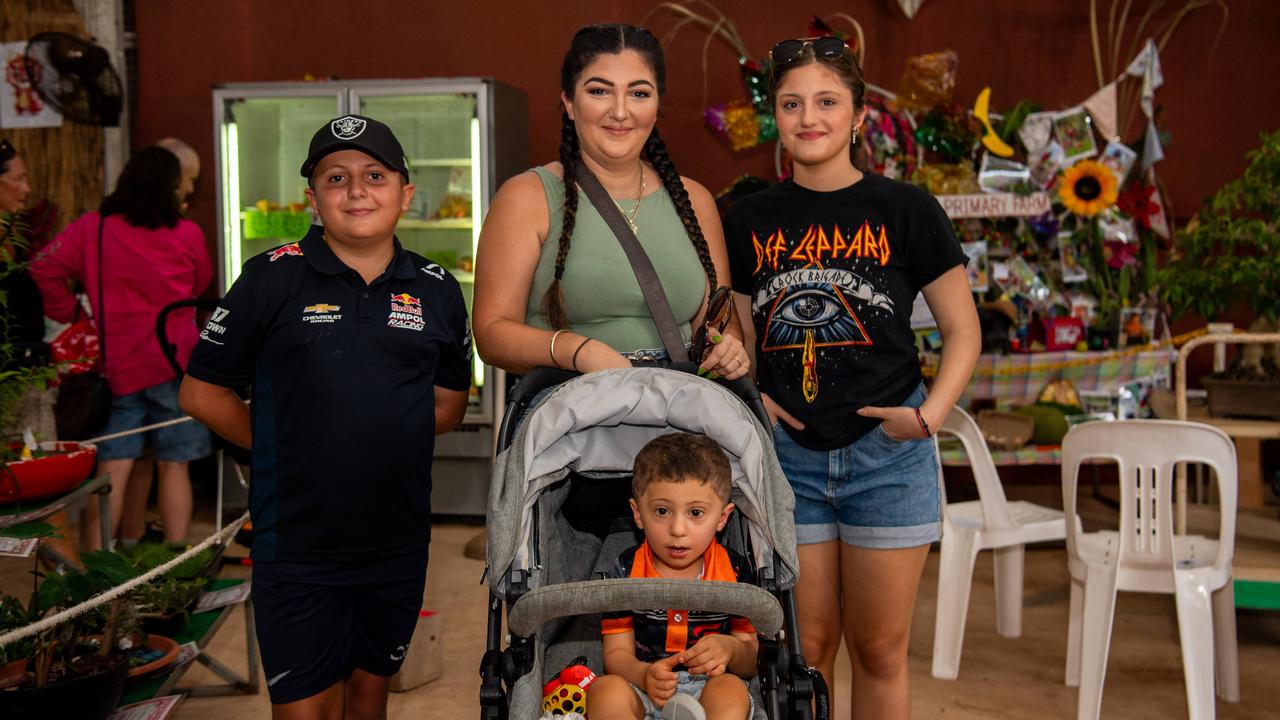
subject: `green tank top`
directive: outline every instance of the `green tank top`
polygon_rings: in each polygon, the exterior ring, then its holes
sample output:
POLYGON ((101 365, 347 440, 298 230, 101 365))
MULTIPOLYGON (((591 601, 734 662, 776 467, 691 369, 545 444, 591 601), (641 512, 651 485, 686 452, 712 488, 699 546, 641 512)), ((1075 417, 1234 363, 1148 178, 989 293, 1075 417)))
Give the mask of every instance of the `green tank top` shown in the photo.
MULTIPOLYGON (((621 352, 664 347, 634 273, 619 242, 585 194, 579 191, 575 225, 562 282, 570 331, 601 341, 621 352)), ((643 198, 637 215, 638 239, 653 264, 686 343, 691 335, 690 323, 706 295, 706 274, 668 193, 662 189, 643 198)), ((533 168, 545 189, 550 215, 550 228, 535 271, 526 312, 526 323, 534 327, 550 329, 541 311, 543 295, 554 279, 555 260, 563 218, 564 188, 562 180, 544 167, 533 168)), ((628 218, 636 200, 619 200, 622 210, 628 218)))

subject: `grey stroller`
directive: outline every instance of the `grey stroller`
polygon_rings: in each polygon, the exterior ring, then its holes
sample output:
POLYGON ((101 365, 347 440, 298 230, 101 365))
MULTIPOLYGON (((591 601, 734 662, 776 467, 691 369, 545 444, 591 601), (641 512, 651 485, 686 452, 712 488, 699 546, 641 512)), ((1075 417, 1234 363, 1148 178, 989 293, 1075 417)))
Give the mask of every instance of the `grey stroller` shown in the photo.
POLYGON ((662 607, 691 607, 745 616, 759 632, 760 648, 757 677, 751 683, 756 719, 795 720, 829 717, 827 690, 819 672, 807 666, 800 650, 793 590, 797 575, 792 494, 774 453, 768 419, 755 387, 747 380, 721 385, 678 370, 642 367, 599 372, 579 377, 544 369, 528 374, 516 386, 503 423, 489 497, 487 524, 487 576, 490 587, 487 647, 481 666, 481 717, 486 720, 530 719, 542 716, 542 684, 575 658, 586 657, 589 669, 602 673, 601 612, 662 607), (633 525, 628 503, 633 456, 652 438, 678 430, 706 434, 718 442, 731 460, 736 511, 720 535, 720 542, 746 559, 755 584, 656 579, 603 579, 618 554, 643 539, 633 525), (503 648, 503 610, 509 635, 503 648))

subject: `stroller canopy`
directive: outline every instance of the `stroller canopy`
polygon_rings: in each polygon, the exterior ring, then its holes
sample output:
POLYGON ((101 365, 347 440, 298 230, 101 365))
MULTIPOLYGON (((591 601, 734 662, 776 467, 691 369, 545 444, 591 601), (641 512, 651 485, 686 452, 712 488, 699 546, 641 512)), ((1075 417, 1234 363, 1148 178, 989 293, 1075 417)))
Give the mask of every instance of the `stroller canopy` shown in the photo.
POLYGON ((794 498, 773 451, 771 433, 729 389, 691 374, 656 368, 628 368, 597 372, 576 378, 556 388, 526 417, 511 446, 497 456, 489 491, 487 555, 490 582, 495 594, 506 599, 509 582, 516 573, 526 574, 530 591, 542 584, 536 568, 531 567, 535 538, 533 516, 539 495, 572 472, 589 479, 630 475, 634 457, 647 442, 660 435, 680 431, 704 434, 719 442, 731 462, 734 489, 732 499, 748 526, 758 578, 772 580, 780 590, 794 586, 798 566, 795 549, 794 498))

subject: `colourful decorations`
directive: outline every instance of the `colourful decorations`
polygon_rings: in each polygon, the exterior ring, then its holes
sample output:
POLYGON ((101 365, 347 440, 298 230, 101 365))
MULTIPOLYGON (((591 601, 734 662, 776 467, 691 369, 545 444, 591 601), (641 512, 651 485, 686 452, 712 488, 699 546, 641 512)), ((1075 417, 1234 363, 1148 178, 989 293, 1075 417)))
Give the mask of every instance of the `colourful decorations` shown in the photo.
POLYGON ((1115 204, 1118 196, 1116 177, 1110 169, 1095 161, 1085 160, 1077 163, 1066 170, 1059 183, 1059 192, 1061 200, 1068 210, 1083 217, 1093 217, 1115 204))
POLYGON ((777 138, 776 120, 772 114, 761 114, 747 101, 734 101, 734 102, 709 108, 704 111, 705 120, 709 126, 728 140, 735 151, 742 151, 777 138))
POLYGON ((867 145, 872 162, 872 169, 875 173, 894 179, 904 179, 910 178, 918 163, 917 148, 912 129, 912 120, 904 113, 891 109, 888 102, 878 93, 868 92, 866 102, 868 111, 863 127, 863 138, 867 145))
POLYGON ((768 74, 764 68, 768 64, 767 60, 762 63, 743 57, 739 57, 739 64, 752 106, 760 113, 770 115, 773 111, 772 104, 769 94, 769 85, 768 74))
MULTIPOLYGON (((953 109, 937 108, 930 110, 915 130, 915 139, 926 149, 942 155, 949 162, 956 162, 966 157, 978 138, 978 133, 970 127, 968 118, 961 112, 953 109)), ((898 96, 901 104, 902 96, 898 96)))
POLYGON ((1130 216, 1144 229, 1148 230, 1152 229, 1153 218, 1161 213, 1161 207, 1154 197, 1157 191, 1156 187, 1138 182, 1129 184, 1117 199, 1117 206, 1121 211, 1130 216))
POLYGON ((976 175, 973 169, 969 164, 961 163, 955 164, 939 163, 922 166, 918 168, 915 179, 917 183, 924 185, 932 194, 944 196, 951 195, 964 195, 980 193, 976 175))
POLYGON ((989 120, 989 103, 991 91, 990 87, 984 87, 976 99, 972 115, 982 124, 986 131, 981 140, 982 144, 992 153, 1000 157, 1010 158, 1014 153, 1014 149, 1000 138, 993 128, 989 120))
POLYGON ((955 82, 958 66, 958 57, 954 51, 948 51, 915 56, 908 59, 899 86, 897 104, 899 108, 925 110, 941 106, 950 106, 953 101, 955 82))

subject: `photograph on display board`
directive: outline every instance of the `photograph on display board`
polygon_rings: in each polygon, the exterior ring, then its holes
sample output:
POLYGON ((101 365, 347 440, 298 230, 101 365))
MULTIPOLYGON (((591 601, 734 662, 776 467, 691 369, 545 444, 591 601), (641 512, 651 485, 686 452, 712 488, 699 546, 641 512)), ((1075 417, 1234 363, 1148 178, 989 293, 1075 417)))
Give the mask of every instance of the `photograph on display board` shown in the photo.
POLYGON ((961 243, 961 249, 969 259, 966 269, 970 289, 975 292, 986 292, 989 288, 989 268, 987 243, 983 241, 961 243))
POLYGON ((1087 326, 1091 326, 1097 317, 1098 303, 1094 297, 1083 293, 1073 293, 1070 298, 1070 315, 1075 318, 1079 319, 1087 326))
POLYGON ((1057 237, 1061 275, 1064 283, 1076 283, 1085 281, 1089 277, 1087 269, 1079 262, 1075 246, 1072 240, 1072 232, 1061 232, 1057 237))
POLYGON ((1055 182, 1064 162, 1065 154, 1061 145, 1055 140, 1050 142, 1037 152, 1033 153, 1029 159, 1029 169, 1031 177, 1041 188, 1048 188, 1055 182))
POLYGON ((1098 161, 1112 170, 1116 177, 1118 183, 1123 183, 1129 174, 1138 157, 1136 152, 1122 143, 1113 140, 1109 142, 1098 161))
POLYGON ((1072 164, 1078 160, 1094 156, 1098 153, 1097 145, 1094 140, 1090 119, 1085 111, 1079 109, 1060 114, 1055 118, 1054 125, 1056 137, 1064 152, 1066 165, 1072 164))
POLYGON ((1119 348, 1125 348, 1145 345, 1153 342, 1155 335, 1156 313, 1155 309, 1133 308, 1122 308, 1120 316, 1119 341, 1119 348))

